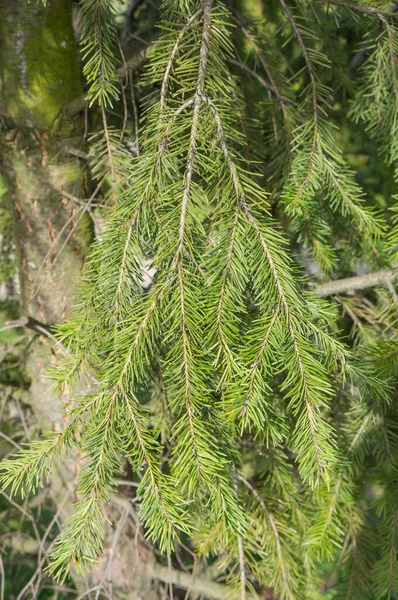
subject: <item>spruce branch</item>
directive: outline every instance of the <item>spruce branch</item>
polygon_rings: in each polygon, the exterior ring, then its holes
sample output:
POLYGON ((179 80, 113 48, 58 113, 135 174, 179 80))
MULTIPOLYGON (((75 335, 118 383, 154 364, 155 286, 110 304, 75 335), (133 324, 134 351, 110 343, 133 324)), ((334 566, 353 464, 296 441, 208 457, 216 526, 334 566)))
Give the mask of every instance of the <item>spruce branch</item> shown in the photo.
POLYGON ((256 489, 244 476, 237 474, 237 477, 249 491, 263 512, 267 521, 269 522, 275 542, 275 546, 277 559, 278 571, 275 575, 276 585, 277 590, 280 590, 283 598, 287 600, 293 600, 295 592, 297 588, 297 583, 291 573, 287 563, 287 556, 285 556, 286 551, 282 546, 282 540, 277 525, 273 516, 259 493, 256 489))
POLYGON ((254 362, 251 366, 251 371, 249 384, 247 392, 247 397, 240 411, 239 416, 244 416, 250 405, 252 395, 254 390, 255 380, 259 373, 259 369, 266 347, 269 343, 271 334, 280 312, 280 307, 277 307, 272 318, 264 336, 260 349, 256 358, 254 362))
POLYGON ((113 20, 113 7, 105 0, 81 0, 80 6, 82 15, 82 35, 81 39, 82 55, 85 62, 83 72, 90 86, 87 96, 91 106, 97 100, 101 106, 112 106, 112 102, 120 96, 116 84, 118 79, 116 74, 117 64, 115 49, 115 28, 113 20))
POLYGON ((164 73, 160 94, 160 110, 161 116, 165 109, 166 103, 166 99, 168 88, 169 81, 174 61, 179 49, 182 40, 186 32, 189 28, 202 13, 204 11, 204 6, 191 15, 180 31, 177 36, 171 51, 169 57, 164 73))
MULTIPOLYGON (((319 11, 305 2, 279 0, 264 7, 264 17, 245 24, 240 16, 231 16, 222 2, 164 0, 159 35, 150 46, 148 70, 132 95, 134 121, 130 127, 123 93, 122 132, 112 126, 106 107, 119 99, 117 79, 130 68, 126 59, 120 71, 113 14, 104 0, 83 0, 83 45, 90 100, 97 102, 102 131, 91 138, 90 168, 103 190, 104 225, 86 265, 84 286, 74 315, 60 330, 66 361, 53 376, 58 384, 83 393, 69 414, 71 424, 63 441, 33 446, 4 465, 3 481, 14 493, 36 488, 48 477, 55 459, 70 446, 82 450, 78 505, 55 549, 51 570, 62 578, 68 573, 71 556, 79 568, 91 567, 102 549, 106 506, 126 464, 132 468, 140 519, 146 533, 169 557, 182 532, 202 555, 211 555, 226 577, 227 587, 200 580, 191 588, 210 596, 251 598, 255 589, 285 600, 317 596, 320 583, 315 562, 341 554, 340 579, 351 577, 349 559, 364 561, 360 535, 369 519, 357 502, 359 486, 376 483, 379 492, 371 511, 380 541, 370 553, 368 579, 380 595, 393 594, 397 531, 392 476, 396 469, 393 380, 397 373, 395 268, 316 285, 307 284, 294 262, 308 246, 323 271, 335 277, 337 259, 342 273, 352 272, 358 261, 386 262, 384 223, 357 182, 351 159, 345 159, 350 128, 345 119, 345 99, 351 95, 350 79, 335 72, 348 63, 352 39, 356 44, 367 31, 366 61, 356 81, 360 87, 349 116, 366 124, 369 136, 381 143, 387 164, 395 166, 397 155, 397 45, 395 21, 367 4, 363 17, 333 24, 338 11, 319 11), (359 338, 348 348, 339 340, 337 307, 319 298, 379 286, 372 294, 345 299, 352 318, 365 321, 368 340, 380 335, 379 343, 366 345, 359 338), (135 93, 142 98, 139 157, 128 136, 139 128, 135 93), (95 391, 80 388, 82 380, 95 374, 95 391), (253 483, 234 471, 238 463, 253 483), (279 50, 279 33, 289 37, 279 50)), ((193 578, 159 566, 160 577, 189 588, 193 578)), ((398 228, 389 237, 390 250, 395 249, 398 228)), ((364 177, 366 191, 373 188, 372 178, 364 177)), ((337 0, 339 7, 357 3, 337 0)))
POLYGON ((297 441, 300 448, 299 455, 303 461, 303 474, 315 483, 319 476, 328 477, 325 461, 322 456, 336 459, 333 447, 330 443, 331 429, 321 427, 321 420, 319 412, 319 405, 324 403, 318 390, 311 384, 315 362, 303 348, 303 339, 297 328, 290 303, 287 296, 285 288, 280 278, 274 257, 261 228, 249 207, 239 179, 238 173, 227 146, 221 119, 216 107, 212 101, 208 100, 216 121, 219 139, 233 183, 238 204, 253 230, 262 248, 278 293, 285 317, 292 344, 294 360, 291 373, 287 380, 294 390, 291 402, 295 412, 300 412, 300 402, 304 403, 306 417, 302 413, 299 421, 300 427, 305 423, 309 428, 312 441, 313 455, 306 445, 307 441, 300 435, 297 441), (314 474, 311 464, 313 457, 318 475, 314 474), (327 449, 324 455, 324 445, 327 449))
MULTIPOLYGON (((278 0, 287 16, 302 53, 307 69, 310 78, 312 94, 312 114, 314 129, 316 130, 318 119, 318 97, 317 80, 314 68, 300 30, 289 7, 284 0, 278 0)), ((314 145, 315 143, 315 135, 314 137, 314 145)))
POLYGON ((243 34, 250 43, 255 51, 260 63, 264 70, 270 83, 271 89, 277 100, 285 120, 285 125, 287 125, 288 121, 286 114, 286 110, 287 100, 281 92, 278 84, 270 66, 260 47, 255 35, 250 30, 239 16, 233 13, 232 17, 233 21, 238 25, 243 34))

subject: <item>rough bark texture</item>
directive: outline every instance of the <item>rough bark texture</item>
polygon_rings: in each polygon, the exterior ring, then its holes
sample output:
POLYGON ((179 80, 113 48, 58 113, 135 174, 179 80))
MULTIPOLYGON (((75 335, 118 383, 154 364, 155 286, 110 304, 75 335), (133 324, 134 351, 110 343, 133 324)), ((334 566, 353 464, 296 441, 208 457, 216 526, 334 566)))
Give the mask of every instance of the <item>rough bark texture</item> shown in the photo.
MULTIPOLYGON (((47 9, 33 0, 29 5, 27 0, 0 0, 0 107, 2 170, 7 183, 15 225, 15 239, 19 260, 22 314, 47 324, 61 323, 69 313, 74 301, 85 255, 91 239, 90 222, 86 214, 76 227, 78 207, 63 195, 64 190, 74 197, 84 197, 84 173, 78 159, 70 157, 64 149, 71 146, 79 147, 82 141, 83 124, 81 115, 66 118, 64 107, 82 96, 82 91, 76 45, 71 18, 71 2, 67 0, 52 0, 47 9)), ((113 560, 106 579, 114 579, 114 589, 120 589, 120 597, 156 599, 158 595, 144 566, 153 560, 153 552, 131 543, 131 518, 119 533, 119 548, 112 549, 113 534, 110 530, 108 548, 94 573, 85 581, 76 576, 75 581, 80 591, 97 584, 103 577, 103 568, 111 551, 113 560)), ((53 394, 45 376, 46 369, 56 358, 53 341, 45 336, 37 335, 31 348, 28 369, 31 379, 32 406, 42 430, 63 427, 63 405, 70 399, 53 394)), ((54 499, 57 504, 63 500, 75 477, 76 461, 72 459, 63 462, 59 473, 52 483, 54 499)), ((62 512, 63 518, 69 513, 67 508, 62 512)))
MULTIPOLYGON (((88 233, 83 230, 87 222, 83 219, 56 260, 57 254, 75 225, 76 207, 62 195, 64 189, 78 196, 82 195, 83 172, 78 162, 63 155, 63 148, 78 129, 78 122, 64 124, 62 117, 63 104, 81 94, 80 78, 68 3, 57 0, 49 10, 24 0, 0 0, 1 28, 1 86, 0 109, 3 122, 2 151, 3 170, 6 178, 14 214, 16 245, 18 253, 22 312, 47 324, 60 323, 67 314, 73 302, 85 252, 88 233)), ((42 379, 42 368, 47 365, 51 352, 48 341, 41 337, 36 340, 29 367, 32 378, 32 392, 36 400, 35 406, 43 426, 59 423, 61 411, 42 379)))

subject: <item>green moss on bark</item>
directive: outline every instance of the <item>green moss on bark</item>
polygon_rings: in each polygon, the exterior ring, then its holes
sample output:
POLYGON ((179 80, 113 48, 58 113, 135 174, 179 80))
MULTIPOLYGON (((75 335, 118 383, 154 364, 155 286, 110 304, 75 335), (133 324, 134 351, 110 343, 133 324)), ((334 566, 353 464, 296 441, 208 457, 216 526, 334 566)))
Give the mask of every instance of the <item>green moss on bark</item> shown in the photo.
POLYGON ((32 126, 45 129, 51 126, 65 104, 71 101, 82 94, 80 76, 76 57, 76 46, 71 21, 71 3, 64 0, 54 0, 48 9, 21 1, 0 0, 0 46, 2 61, 0 76, 2 111, 18 125, 32 126))

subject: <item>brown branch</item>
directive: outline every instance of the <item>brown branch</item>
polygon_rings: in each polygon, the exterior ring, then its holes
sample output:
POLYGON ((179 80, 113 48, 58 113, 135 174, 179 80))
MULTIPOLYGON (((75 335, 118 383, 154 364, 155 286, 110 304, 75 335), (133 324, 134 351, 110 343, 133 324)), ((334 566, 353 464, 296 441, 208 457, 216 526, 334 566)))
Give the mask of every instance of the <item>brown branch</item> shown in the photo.
POLYGON ((280 92, 268 63, 265 58, 258 45, 254 35, 250 31, 245 25, 241 18, 236 15, 232 15, 232 21, 236 23, 240 29, 242 33, 251 44, 267 76, 270 82, 270 85, 272 89, 272 92, 276 97, 281 109, 284 115, 286 100, 280 92))
MULTIPOLYGON (((231 589, 226 586, 202 577, 194 577, 193 579, 191 574, 172 568, 155 563, 147 565, 148 571, 152 578, 167 583, 171 583, 179 588, 188 589, 189 586, 191 591, 203 595, 212 600, 228 600, 231 596, 231 589)), ((254 596, 247 593, 247 600, 254 600, 254 596)))
POLYGON ((51 337, 54 332, 54 325, 45 324, 39 321, 32 317, 28 316, 24 316, 19 319, 14 321, 7 321, 5 327, 0 328, 0 331, 4 331, 8 329, 19 328, 25 328, 30 329, 47 337, 51 337))
POLYGON ((385 285, 398 279, 398 268, 394 269, 390 269, 382 270, 364 275, 356 276, 332 281, 316 286, 313 291, 319 296, 324 297, 331 296, 343 293, 350 293, 358 290, 365 289, 381 285, 385 285))
POLYGON ((233 65, 238 67, 249 74, 259 82, 261 86, 262 86, 270 92, 275 94, 275 90, 272 85, 271 85, 259 74, 244 63, 237 60, 233 58, 227 58, 227 62, 233 65))

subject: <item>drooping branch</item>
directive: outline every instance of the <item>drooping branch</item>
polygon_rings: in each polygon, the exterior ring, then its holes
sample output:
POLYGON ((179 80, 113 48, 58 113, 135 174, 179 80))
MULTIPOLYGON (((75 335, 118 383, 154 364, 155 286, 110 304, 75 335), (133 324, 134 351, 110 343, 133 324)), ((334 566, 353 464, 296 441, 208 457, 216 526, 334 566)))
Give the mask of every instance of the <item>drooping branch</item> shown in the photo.
MULTIPOLYGON (((232 20, 240 29, 242 33, 252 46, 257 56, 259 61, 263 68, 270 82, 269 86, 276 98, 284 116, 285 116, 286 98, 281 93, 276 82, 269 65, 260 49, 254 36, 246 26, 240 17, 233 15, 232 20)), ((246 72, 249 69, 245 67, 246 72)))

